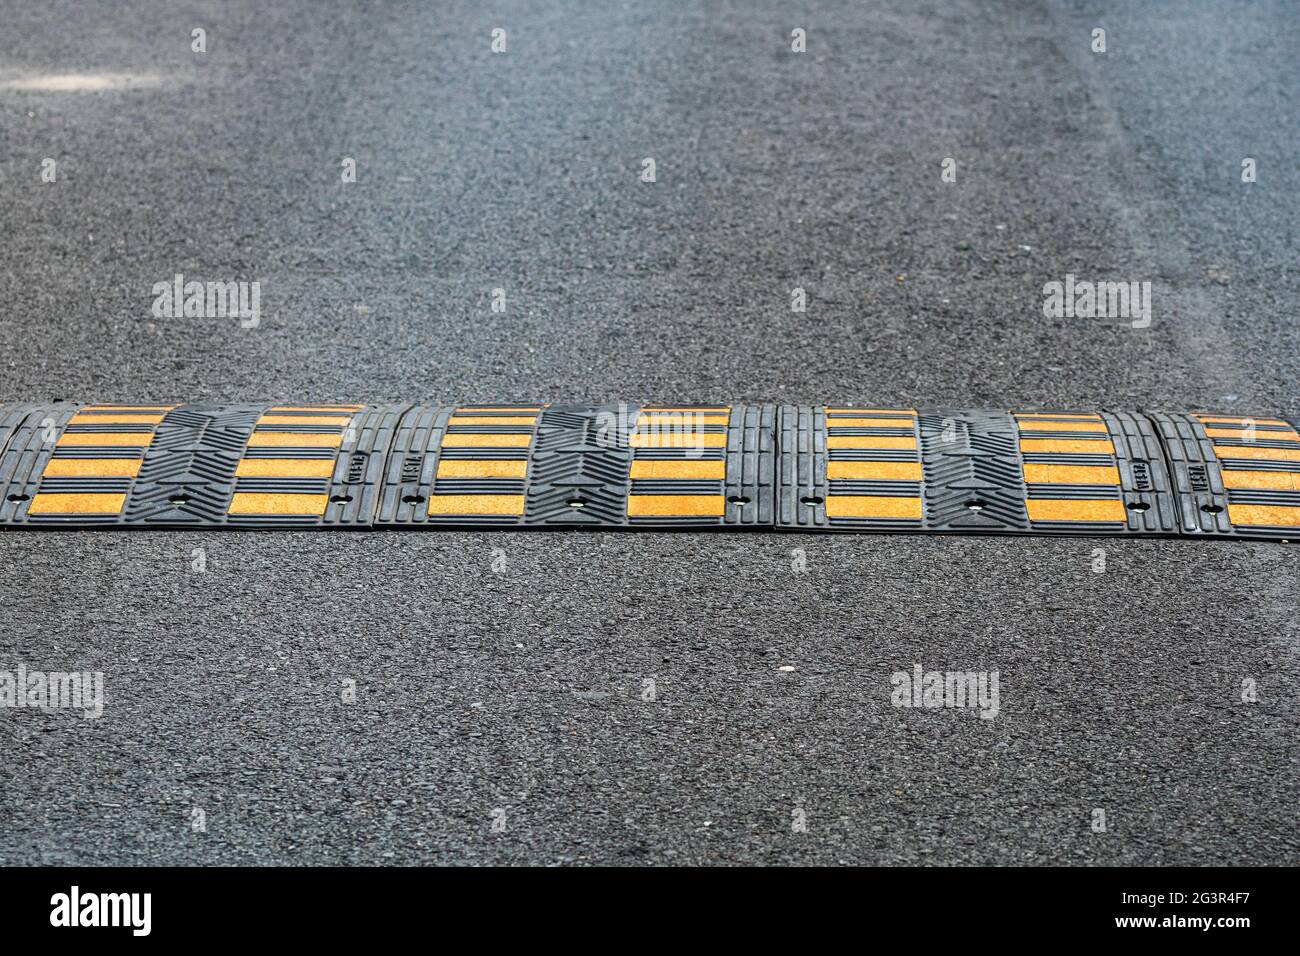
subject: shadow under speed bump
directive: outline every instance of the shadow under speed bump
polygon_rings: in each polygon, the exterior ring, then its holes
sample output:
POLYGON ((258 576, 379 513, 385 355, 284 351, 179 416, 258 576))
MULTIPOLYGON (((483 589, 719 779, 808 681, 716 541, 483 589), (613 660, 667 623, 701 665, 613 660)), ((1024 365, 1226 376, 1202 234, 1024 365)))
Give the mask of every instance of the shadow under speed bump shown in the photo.
POLYGON ((283 403, 278 405, 62 404, 0 407, 0 528, 390 528, 745 529, 799 531, 1238 537, 1284 540, 1300 537, 1300 437, 1293 419, 1208 413, 765 405, 634 405, 482 404, 455 406, 283 403))

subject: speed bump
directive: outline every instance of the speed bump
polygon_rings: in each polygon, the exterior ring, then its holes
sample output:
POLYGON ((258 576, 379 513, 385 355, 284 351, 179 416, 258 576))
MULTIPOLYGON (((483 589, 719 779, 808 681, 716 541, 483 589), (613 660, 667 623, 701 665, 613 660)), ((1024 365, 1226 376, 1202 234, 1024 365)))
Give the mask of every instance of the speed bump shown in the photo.
POLYGON ((1229 443, 1234 451, 1247 444, 1236 432, 1210 436, 1196 417, 1114 411, 855 408, 836 406, 782 406, 778 412, 779 480, 778 528, 837 531, 930 531, 952 533, 1028 533, 1090 535, 1206 535, 1295 536, 1300 523, 1300 490, 1294 483, 1300 462, 1293 449, 1294 427, 1281 420, 1259 420, 1250 445, 1263 463, 1230 478, 1239 488, 1223 488, 1210 439, 1229 443))
POLYGON ((1154 413, 1178 493, 1180 532, 1191 535, 1231 535, 1268 538, 1295 536, 1300 525, 1300 436, 1294 422, 1278 418, 1255 418, 1203 412, 1186 415, 1154 413))
POLYGON ((121 519, 128 493, 142 466, 145 453, 153 441, 160 423, 173 406, 133 406, 93 405, 78 408, 66 420, 47 457, 43 457, 36 493, 27 505, 28 519, 34 522, 63 522, 69 520, 111 524, 121 519))
POLYGON ((1026 491, 1025 506, 1031 529, 1093 534, 1132 533, 1174 533, 1174 511, 1164 459, 1154 427, 1143 415, 1100 413, 1013 413, 1026 491))
POLYGON ((27 410, 8 438, 0 461, 1 523, 8 525, 82 527, 87 526, 202 527, 371 526, 390 437, 403 408, 330 405, 247 406, 243 405, 62 405, 27 410))
POLYGON ((457 407, 415 406, 404 410, 395 427, 386 460, 375 519, 379 524, 403 526, 456 525, 460 524, 511 527, 522 523, 527 476, 542 405, 474 405, 457 407))
POLYGON ((705 524, 745 526, 772 523, 775 482, 775 410, 764 406, 738 405, 734 406, 644 406, 633 419, 629 442, 633 449, 629 470, 630 486, 626 508, 627 521, 634 526, 697 526, 705 524))
POLYGON ((830 406, 783 406, 780 410, 780 513, 777 522, 781 527, 874 530, 921 530, 923 526, 922 470, 920 448, 920 419, 916 409, 860 409, 830 406))
POLYGON ((443 528, 735 529, 1214 537, 1289 539, 1300 536, 1300 437, 1293 419, 1209 412, 1179 413, 1078 409, 983 409, 696 403, 580 405, 547 404, 382 405, 287 402, 255 405, 158 404, 34 405, 0 407, 0 528, 443 528))
POLYGON ((480 405, 451 408, 417 406, 406 411, 395 433, 376 520, 379 525, 610 528, 645 526, 672 527, 771 525, 775 473, 774 406, 674 406, 480 405))

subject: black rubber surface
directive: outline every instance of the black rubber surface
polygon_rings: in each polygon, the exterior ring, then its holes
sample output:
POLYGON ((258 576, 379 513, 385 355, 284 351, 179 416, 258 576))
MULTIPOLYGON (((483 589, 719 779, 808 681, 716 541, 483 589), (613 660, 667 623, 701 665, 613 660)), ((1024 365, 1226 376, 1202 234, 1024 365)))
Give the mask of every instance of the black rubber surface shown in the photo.
MULTIPOLYGON (((801 10, 766 2, 596 4, 467 2, 364 8, 233 2, 187 10, 159 3, 8 5, 0 38, 0 79, 72 74, 131 74, 144 80, 97 94, 0 88, 0 401, 369 401, 748 402, 1083 408, 1297 410, 1297 7, 1291 3, 834 3, 801 10), (1065 276, 1153 281, 1153 324, 1042 316, 1042 286, 1065 276), (201 280, 262 281, 262 323, 153 317, 151 286, 180 272, 201 280), (788 53, 792 27, 808 29, 808 54, 788 53), (509 53, 489 54, 492 27, 508 29, 509 53), (208 54, 190 53, 190 30, 208 29, 208 54), (1108 54, 1087 49, 1095 26, 1108 30, 1108 54), (342 158, 358 159, 357 183, 340 183, 342 158), (1258 183, 1240 183, 1244 156, 1258 160, 1258 183), (644 157, 657 158, 657 183, 638 181, 644 157), (792 288, 806 289, 809 312, 790 312, 792 288), (39 181, 44 157, 58 161, 58 182, 39 181), (959 181, 939 180, 951 155, 959 181)), ((104 671, 104 717, 0 711, 0 862, 1297 863, 1300 555, 1275 543, 873 535, 533 534, 468 530, 432 534, 117 532, 0 535, 0 666, 104 671), (891 673, 924 668, 1001 671, 999 717, 892 707, 891 673)))

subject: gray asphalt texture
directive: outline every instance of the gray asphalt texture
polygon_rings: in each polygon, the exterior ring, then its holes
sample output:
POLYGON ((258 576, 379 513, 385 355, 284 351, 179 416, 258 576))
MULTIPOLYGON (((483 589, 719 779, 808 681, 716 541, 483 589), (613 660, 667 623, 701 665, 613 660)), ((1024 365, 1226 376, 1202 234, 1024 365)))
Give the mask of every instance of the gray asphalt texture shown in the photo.
MULTIPOLYGON (((774 2, 325 4, 7 3, 0 10, 0 401, 826 402, 830 404, 1201 408, 1260 415, 1300 412, 1297 114, 1300 7, 1289 3, 848 2, 793 9, 774 2), (1043 284, 1066 276, 1154 282, 1153 325, 1042 316, 1043 284), (180 272, 193 279, 262 282, 262 325, 151 316, 151 286, 180 272), (61 73, 129 77, 99 92, 30 88, 61 73), (807 314, 789 311, 794 286, 808 290, 807 314), (792 28, 807 29, 807 53, 790 52, 792 28), (357 183, 341 183, 342 158, 358 160, 357 183), (638 181, 644 157, 656 159, 657 183, 638 181), (1241 183, 1242 158, 1257 160, 1258 182, 1241 183), (957 159, 957 183, 940 182, 943 158, 957 159), (492 28, 506 29, 507 53, 490 52, 492 28), (193 28, 207 29, 207 53, 190 51, 193 28), (1089 50, 1094 27, 1107 30, 1107 53, 1089 50), (57 182, 40 182, 41 159, 56 160, 57 182), (491 289, 506 290, 506 312, 489 311, 491 289)), ((20 532, 0 535, 0 668, 104 671, 105 716, 0 710, 0 864, 472 863, 545 864, 1293 864, 1300 860, 1300 669, 1296 548, 1268 543, 745 534, 20 532), (1000 671, 1000 714, 894 708, 889 675, 924 668, 1000 671)))

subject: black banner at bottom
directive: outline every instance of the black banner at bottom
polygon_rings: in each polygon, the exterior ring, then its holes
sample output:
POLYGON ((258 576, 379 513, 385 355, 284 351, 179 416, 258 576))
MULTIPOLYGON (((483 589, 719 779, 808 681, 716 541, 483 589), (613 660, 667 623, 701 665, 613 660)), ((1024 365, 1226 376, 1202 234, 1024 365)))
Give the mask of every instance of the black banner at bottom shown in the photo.
POLYGON ((413 932, 448 933, 444 942, 459 946, 467 930, 478 943, 500 942, 515 929, 531 944, 616 946, 658 938, 666 944, 715 936, 732 946, 749 935, 768 941, 773 933, 797 932, 806 944, 817 937, 882 941, 901 934, 919 944, 985 946, 997 940, 1054 938, 1207 941, 1224 948, 1277 936, 1294 925, 1294 914, 1286 913, 1293 873, 1274 869, 899 869, 675 871, 591 870, 180 868, 5 869, 1 907, 6 943, 57 941, 60 936, 75 945, 148 942, 275 942, 338 944, 408 940, 413 932))

